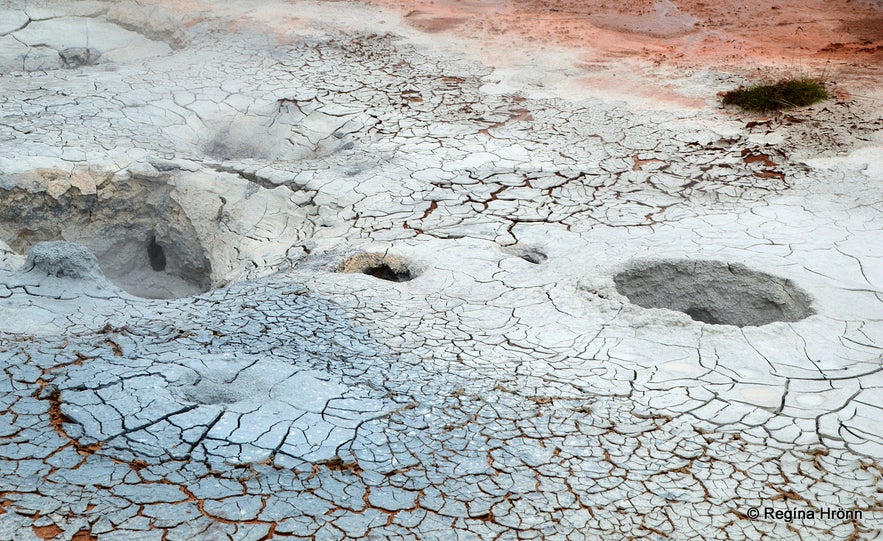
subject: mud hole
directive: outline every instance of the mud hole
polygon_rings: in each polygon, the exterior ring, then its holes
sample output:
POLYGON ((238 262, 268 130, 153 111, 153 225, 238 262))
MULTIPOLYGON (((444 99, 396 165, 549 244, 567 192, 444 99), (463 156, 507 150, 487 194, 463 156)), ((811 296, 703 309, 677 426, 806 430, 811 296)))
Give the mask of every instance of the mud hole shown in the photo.
POLYGON ((75 186, 56 196, 47 191, 29 191, 22 188, 0 189, 0 238, 18 253, 24 254, 38 242, 64 240, 85 246, 95 255, 107 279, 130 294, 146 298, 177 298, 207 291, 211 286, 211 265, 208 255, 187 215, 171 196, 172 186, 147 179, 133 178, 97 189, 96 193, 85 194, 75 186))
POLYGON ((544 263, 548 259, 548 255, 541 250, 535 247, 525 247, 517 251, 518 257, 530 263, 537 265, 544 263))
POLYGON ((360 273, 368 275, 384 280, 396 282, 402 282, 409 281, 417 277, 418 273, 408 261, 401 257, 376 253, 361 253, 348 259, 338 267, 337 272, 350 273, 360 273))
POLYGON ((661 308, 683 312, 694 320, 715 325, 758 326, 776 322, 795 322, 814 314, 811 296, 787 279, 752 270, 742 264, 703 260, 660 260, 637 263, 614 277, 617 291, 636 305, 646 308, 661 308))

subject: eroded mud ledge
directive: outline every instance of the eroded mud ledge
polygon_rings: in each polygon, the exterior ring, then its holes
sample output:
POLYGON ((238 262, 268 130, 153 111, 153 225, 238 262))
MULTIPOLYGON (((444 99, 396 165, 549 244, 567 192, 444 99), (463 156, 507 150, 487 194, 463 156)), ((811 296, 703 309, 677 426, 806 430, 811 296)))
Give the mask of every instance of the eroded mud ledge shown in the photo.
MULTIPOLYGON (((557 14, 551 42, 528 41, 516 23, 527 3, 498 15, 497 31, 485 24, 489 3, 459 3, 476 18, 459 22, 444 1, 410 14, 349 2, 91 2, 9 4, 0 9, 0 361, 0 539, 238 539, 871 539, 880 534, 883 442, 876 427, 883 405, 883 301, 879 88, 867 85, 879 68, 874 29, 854 27, 834 57, 834 100, 774 117, 748 116, 718 107, 715 92, 744 82, 746 72, 631 52, 604 60, 598 40, 579 38, 591 51, 568 49, 567 36, 622 36, 623 44, 679 47, 702 35, 703 14, 673 0, 580 19, 557 14), (864 510, 855 520, 782 521, 749 519, 749 508, 864 510)), ((775 50, 775 35, 751 51, 775 50)), ((807 54, 806 63, 823 67, 826 57, 807 54)))

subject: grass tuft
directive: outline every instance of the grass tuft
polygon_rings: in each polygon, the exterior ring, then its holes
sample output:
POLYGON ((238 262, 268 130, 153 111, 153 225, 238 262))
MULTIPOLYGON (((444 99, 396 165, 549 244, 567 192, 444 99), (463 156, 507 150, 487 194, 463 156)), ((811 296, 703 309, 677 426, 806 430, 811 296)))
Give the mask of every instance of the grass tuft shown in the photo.
POLYGON ((809 105, 827 99, 828 94, 821 82, 813 79, 805 78, 784 80, 772 84, 758 84, 747 88, 743 87, 723 93, 723 105, 735 105, 743 109, 753 111, 765 111, 792 108, 809 105))

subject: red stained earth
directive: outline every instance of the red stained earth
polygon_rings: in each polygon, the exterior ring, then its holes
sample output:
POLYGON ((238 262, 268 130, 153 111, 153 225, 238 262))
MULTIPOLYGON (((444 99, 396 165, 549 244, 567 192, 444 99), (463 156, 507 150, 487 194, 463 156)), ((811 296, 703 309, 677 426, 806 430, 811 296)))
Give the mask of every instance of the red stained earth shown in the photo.
POLYGON ((641 56, 656 60, 690 65, 735 63, 750 58, 757 62, 789 62, 798 60, 812 63, 840 60, 883 66, 883 2, 854 0, 744 0, 736 2, 718 2, 707 0, 441 0, 417 2, 406 0, 364 0, 369 3, 399 11, 412 26, 430 33, 448 32, 479 38, 506 35, 521 40, 584 48, 588 57, 641 56))

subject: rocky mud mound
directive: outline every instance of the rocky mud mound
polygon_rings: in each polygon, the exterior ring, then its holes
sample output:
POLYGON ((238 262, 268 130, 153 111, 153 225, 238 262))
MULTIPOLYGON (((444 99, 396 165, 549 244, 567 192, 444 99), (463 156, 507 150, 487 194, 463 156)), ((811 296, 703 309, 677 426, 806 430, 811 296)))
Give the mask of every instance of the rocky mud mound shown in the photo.
POLYGON ((54 242, 41 242, 34 246, 28 253, 27 260, 21 270, 26 273, 40 274, 49 277, 79 280, 95 283, 103 282, 104 278, 94 255, 84 247, 76 244, 60 241, 54 242))

